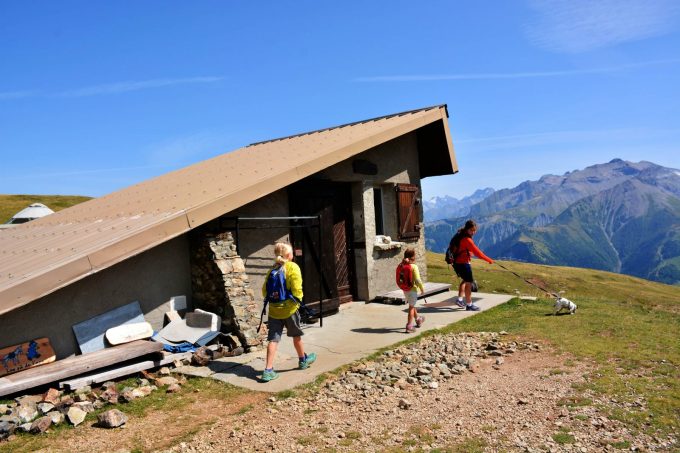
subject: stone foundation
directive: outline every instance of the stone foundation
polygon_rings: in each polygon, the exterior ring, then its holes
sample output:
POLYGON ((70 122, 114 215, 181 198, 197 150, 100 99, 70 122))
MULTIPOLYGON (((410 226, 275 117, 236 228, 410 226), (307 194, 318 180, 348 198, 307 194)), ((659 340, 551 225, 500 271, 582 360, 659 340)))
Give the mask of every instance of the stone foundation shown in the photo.
POLYGON ((239 257, 231 232, 216 234, 205 234, 195 237, 192 241, 191 257, 192 291, 193 306, 222 316, 222 333, 230 333, 238 337, 244 349, 251 350, 259 346, 262 342, 256 331, 260 321, 260 311, 253 291, 250 287, 243 260, 239 257))

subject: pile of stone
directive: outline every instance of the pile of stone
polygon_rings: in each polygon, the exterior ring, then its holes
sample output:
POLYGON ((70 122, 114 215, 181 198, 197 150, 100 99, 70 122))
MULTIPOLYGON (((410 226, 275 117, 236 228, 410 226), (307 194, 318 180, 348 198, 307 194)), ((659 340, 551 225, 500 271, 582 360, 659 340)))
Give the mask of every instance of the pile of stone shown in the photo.
POLYGON ((493 368, 500 369, 504 361, 503 356, 514 353, 518 350, 540 350, 540 345, 528 342, 502 341, 505 332, 483 332, 452 335, 435 335, 421 339, 419 342, 399 347, 393 350, 386 351, 374 361, 361 363, 353 367, 335 380, 327 382, 316 398, 325 402, 341 401, 351 404, 358 398, 379 398, 396 390, 416 387, 436 389, 441 383, 465 372, 476 372, 480 367, 479 361, 487 358, 493 360, 493 368))
MULTIPOLYGON (((15 398, 14 402, 0 405, 0 440, 6 439, 17 431, 36 434, 44 433, 53 425, 68 423, 76 427, 84 422, 88 414, 110 405, 125 403, 147 396, 162 387, 169 393, 178 392, 185 381, 171 376, 168 367, 162 367, 156 376, 142 371, 143 377, 138 379, 135 386, 130 386, 120 389, 115 382, 109 381, 96 388, 87 386, 70 393, 51 388, 41 395, 26 395, 15 398)), ((114 428, 122 426, 127 422, 127 415, 115 408, 98 414, 96 426, 104 428, 114 428)))

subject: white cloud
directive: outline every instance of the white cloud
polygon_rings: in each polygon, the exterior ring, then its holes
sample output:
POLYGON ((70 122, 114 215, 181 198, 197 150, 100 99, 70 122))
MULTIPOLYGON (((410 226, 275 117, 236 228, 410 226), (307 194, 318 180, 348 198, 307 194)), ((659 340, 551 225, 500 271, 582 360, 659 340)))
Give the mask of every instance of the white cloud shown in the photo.
POLYGON ((141 81, 128 81, 92 86, 57 93, 53 96, 64 97, 80 97, 109 94, 113 94, 155 88, 184 84, 211 83, 219 81, 224 78, 218 77, 208 76, 210 77, 197 77, 174 79, 156 79, 141 81))
POLYGON ((21 91, 16 91, 0 92, 0 100, 6 100, 40 96, 57 97, 83 97, 101 95, 114 94, 156 88, 187 84, 193 84, 212 83, 220 81, 224 79, 223 77, 207 76, 202 77, 197 77, 170 79, 155 79, 140 81, 126 81, 85 87, 48 94, 29 90, 21 91))
POLYGON ((680 9, 680 2, 673 0, 530 0, 530 6, 537 14, 536 20, 526 26, 526 33, 531 42, 537 46, 551 51, 569 53, 579 53, 612 46, 622 43, 640 40, 669 33, 677 24, 676 18, 680 9))
POLYGON ((678 63, 680 59, 668 59, 666 60, 656 60, 609 67, 573 70, 533 71, 502 73, 473 73, 451 74, 431 74, 409 75, 391 75, 359 77, 354 79, 355 82, 400 82, 423 81, 471 80, 502 79, 540 78, 551 77, 561 77, 594 74, 616 73, 634 69, 656 65, 678 63))
POLYGON ((0 92, 0 100, 4 100, 13 99, 23 98, 27 97, 34 96, 36 93, 32 91, 14 91, 10 92, 0 92))

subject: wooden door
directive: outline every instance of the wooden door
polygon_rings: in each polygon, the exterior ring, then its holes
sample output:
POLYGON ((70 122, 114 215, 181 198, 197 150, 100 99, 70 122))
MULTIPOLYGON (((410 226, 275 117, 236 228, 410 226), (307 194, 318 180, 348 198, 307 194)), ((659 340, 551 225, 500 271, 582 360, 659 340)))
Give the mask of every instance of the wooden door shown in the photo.
POLYGON ((318 312, 318 303, 321 297, 324 312, 337 310, 339 304, 351 301, 355 286, 351 245, 352 220, 351 213, 351 198, 349 185, 345 184, 316 181, 304 181, 289 187, 290 214, 294 216, 321 216, 320 231, 316 228, 292 229, 291 239, 296 252, 296 261, 301 268, 303 276, 303 287, 305 303, 314 311, 318 312))

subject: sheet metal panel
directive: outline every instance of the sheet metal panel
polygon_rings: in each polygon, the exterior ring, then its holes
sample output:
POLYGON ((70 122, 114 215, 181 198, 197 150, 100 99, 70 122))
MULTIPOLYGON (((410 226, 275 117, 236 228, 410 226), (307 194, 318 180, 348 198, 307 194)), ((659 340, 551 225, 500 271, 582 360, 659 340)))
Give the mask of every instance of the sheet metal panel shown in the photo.
POLYGON ((452 164, 457 170, 444 106, 438 106, 251 145, 146 181, 17 227, 0 234, 0 313, 8 311, 49 293, 69 283, 149 249, 206 222, 366 150, 436 121, 443 120, 452 164))

